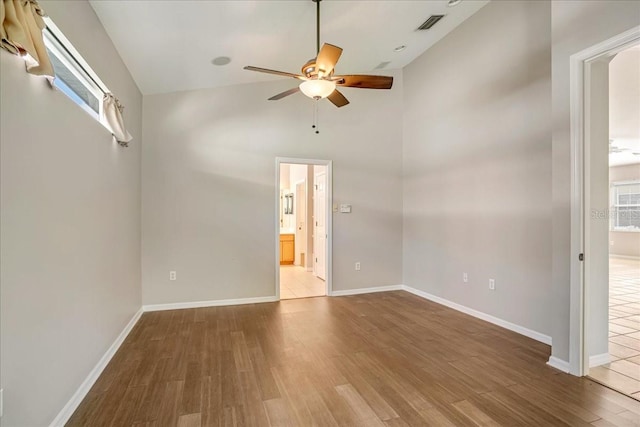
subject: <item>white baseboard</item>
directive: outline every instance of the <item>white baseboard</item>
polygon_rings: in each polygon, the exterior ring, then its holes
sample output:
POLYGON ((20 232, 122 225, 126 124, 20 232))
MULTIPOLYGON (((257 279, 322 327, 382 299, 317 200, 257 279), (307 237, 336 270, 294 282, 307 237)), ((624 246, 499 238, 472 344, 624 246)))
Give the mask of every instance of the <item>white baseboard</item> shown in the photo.
POLYGON ((555 357, 554 356, 550 356, 549 361, 548 359, 547 365, 566 373, 569 373, 570 369, 570 365, 569 362, 563 360, 555 357))
POLYGON ((552 338, 544 334, 529 329, 493 316, 467 307, 462 305, 445 299, 428 293, 402 284, 401 288, 413 294, 440 304, 464 313, 510 330, 548 345, 552 345, 552 338))
POLYGON ((267 297, 260 297, 236 299, 215 300, 175 303, 159 304, 143 305, 141 309, 145 312, 193 308, 239 305, 279 301, 276 296, 269 296, 267 297))
POLYGON ((594 367, 600 366, 611 362, 611 358, 609 354, 610 353, 601 353, 603 354, 594 355, 589 357, 589 367, 593 368, 594 367))
POLYGON ((67 403, 50 424, 50 427, 61 427, 66 424, 75 411, 112 358, 140 318, 143 313, 142 307, 132 318, 126 326, 89 374, 67 403))
POLYGON ((403 285, 391 285, 389 286, 373 287, 367 288, 363 288, 344 290, 332 291, 331 296, 343 296, 364 294, 371 293, 392 291, 403 290, 403 285))
POLYGON ((609 256, 609 257, 622 259, 635 260, 640 260, 640 257, 635 256, 621 255, 614 254, 610 253, 609 256))

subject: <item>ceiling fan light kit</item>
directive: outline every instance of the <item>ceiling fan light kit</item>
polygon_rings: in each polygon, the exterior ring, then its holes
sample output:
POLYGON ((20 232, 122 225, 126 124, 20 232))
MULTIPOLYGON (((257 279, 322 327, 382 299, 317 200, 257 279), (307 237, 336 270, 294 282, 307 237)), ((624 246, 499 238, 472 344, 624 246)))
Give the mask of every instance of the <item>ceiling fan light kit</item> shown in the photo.
POLYGON ((336 84, 334 81, 321 79, 317 79, 313 80, 307 80, 301 83, 299 87, 303 94, 310 98, 317 100, 328 97, 336 88, 336 84))
POLYGON ((337 86, 358 88, 379 89, 391 89, 393 82, 393 77, 370 75, 334 75, 334 68, 342 53, 342 48, 326 43, 320 48, 320 0, 311 0, 316 4, 317 44, 316 42, 317 56, 306 63, 301 68, 302 74, 296 74, 251 66, 243 67, 247 70, 295 78, 303 81, 299 86, 273 96, 268 100, 278 100, 301 91, 306 96, 315 100, 326 98, 337 107, 341 107, 350 103, 337 88, 337 86))

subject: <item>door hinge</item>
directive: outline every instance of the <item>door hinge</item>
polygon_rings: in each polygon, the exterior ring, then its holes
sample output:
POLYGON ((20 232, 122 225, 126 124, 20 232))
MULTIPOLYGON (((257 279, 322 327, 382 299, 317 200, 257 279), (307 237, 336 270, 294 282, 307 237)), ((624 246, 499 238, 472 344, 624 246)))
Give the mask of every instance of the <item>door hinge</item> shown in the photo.
POLYGON ((581 253, 579 255, 579 261, 584 261, 584 255, 585 254, 581 253))

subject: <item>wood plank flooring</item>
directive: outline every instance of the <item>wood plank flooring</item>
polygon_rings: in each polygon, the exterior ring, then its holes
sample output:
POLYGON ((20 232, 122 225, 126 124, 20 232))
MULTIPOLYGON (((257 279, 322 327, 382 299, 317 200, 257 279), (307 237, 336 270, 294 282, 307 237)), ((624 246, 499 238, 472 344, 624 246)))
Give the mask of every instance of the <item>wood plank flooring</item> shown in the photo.
POLYGON ((640 426, 640 403, 592 381, 563 374, 546 365, 550 350, 548 346, 402 291, 344 297, 299 299, 272 303, 145 313, 67 424, 71 426, 423 426, 640 426))

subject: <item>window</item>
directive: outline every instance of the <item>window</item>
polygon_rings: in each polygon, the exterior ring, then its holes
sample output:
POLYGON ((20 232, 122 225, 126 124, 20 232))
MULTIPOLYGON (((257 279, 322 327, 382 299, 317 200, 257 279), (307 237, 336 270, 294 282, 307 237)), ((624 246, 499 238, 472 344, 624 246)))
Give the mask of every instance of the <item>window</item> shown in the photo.
POLYGON ((67 96, 95 119, 102 123, 102 102, 104 94, 109 91, 68 40, 49 18, 44 18, 47 26, 43 33, 45 45, 55 72, 54 86, 67 96))
POLYGON ((617 182, 612 184, 611 191, 611 229, 614 231, 640 231, 640 181, 632 181, 628 182, 617 182))

